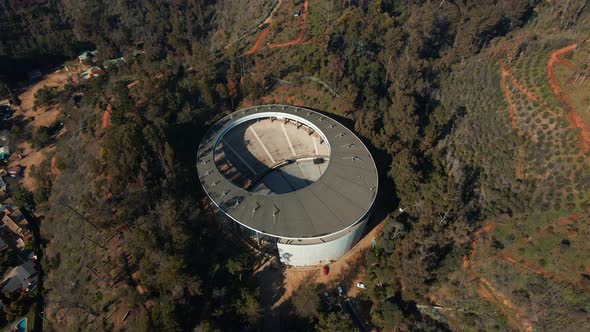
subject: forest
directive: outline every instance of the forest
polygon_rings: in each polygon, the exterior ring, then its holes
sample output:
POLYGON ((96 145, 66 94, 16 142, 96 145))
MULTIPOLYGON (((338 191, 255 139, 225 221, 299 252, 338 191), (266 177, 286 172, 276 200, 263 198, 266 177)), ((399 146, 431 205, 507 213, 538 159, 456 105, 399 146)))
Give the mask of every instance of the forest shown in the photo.
POLYGON ((264 331, 279 316, 282 330, 353 331, 357 328, 338 306, 321 300, 325 285, 303 282, 281 306, 269 306, 260 290, 256 274, 264 257, 222 230, 198 180, 195 167, 198 142, 213 122, 246 105, 284 103, 313 108, 347 120, 373 153, 380 175, 380 200, 385 218, 379 238, 359 263, 367 288, 353 298, 366 328, 387 331, 455 331, 476 330, 561 331, 586 330, 590 324, 590 247, 585 239, 590 235, 590 81, 581 81, 590 71, 590 7, 585 0, 551 1, 530 0, 430 1, 406 0, 200 0, 140 1, 4 0, 0 9, 0 95, 18 106, 31 83, 26 74, 37 69, 45 74, 68 69, 67 83, 40 88, 35 95, 35 108, 60 110, 53 123, 35 126, 45 116, 36 109, 34 118, 14 118, 10 131, 11 142, 42 153, 44 160, 28 168, 34 186, 18 190, 14 199, 37 216, 39 250, 45 275, 40 295, 45 319, 35 321, 35 331, 264 331), (84 80, 79 72, 94 65, 97 75, 84 80), (86 64, 77 56, 96 49, 96 57, 86 64), (302 17, 293 16, 293 11, 303 9, 302 17))

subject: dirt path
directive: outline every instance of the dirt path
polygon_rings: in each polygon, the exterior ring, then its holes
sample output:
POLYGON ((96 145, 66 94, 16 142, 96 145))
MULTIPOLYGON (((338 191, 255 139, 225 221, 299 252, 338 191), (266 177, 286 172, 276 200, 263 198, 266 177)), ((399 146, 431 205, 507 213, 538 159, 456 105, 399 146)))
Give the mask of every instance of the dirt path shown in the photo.
POLYGON ((490 223, 482 227, 476 231, 473 235, 474 240, 471 244, 471 247, 468 255, 464 256, 462 264, 462 270, 466 272, 470 280, 474 279, 476 278, 475 269, 471 266, 471 262, 472 262, 477 248, 477 244, 481 235, 485 233, 486 234, 490 233, 494 228, 496 224, 495 222, 490 222, 490 223))
POLYGON ((264 26, 265 25, 270 25, 272 22, 272 17, 276 12, 282 3, 283 0, 278 0, 277 4, 273 9, 266 19, 258 26, 259 28, 264 26))
POLYGON ((100 126, 101 129, 104 129, 108 127, 110 118, 112 111, 112 107, 110 103, 108 104, 107 105, 106 110, 102 113, 101 117, 100 126))
MULTIPOLYGON (((305 0, 303 10, 301 14, 300 30, 296 38, 290 41, 282 43, 275 44, 269 43, 266 46, 267 48, 272 49, 285 47, 292 46, 300 44, 304 42, 306 26, 306 20, 308 9, 308 0, 305 0)), ((242 54, 242 56, 252 54, 263 48, 262 45, 263 41, 269 32, 272 21, 272 16, 282 3, 282 0, 280 0, 273 10, 272 14, 259 26, 267 25, 261 32, 257 37, 252 47, 242 54)))
POLYGON ((508 322, 515 330, 522 331, 531 332, 533 331, 533 327, 531 323, 524 319, 521 309, 517 307, 502 293, 493 286, 486 278, 480 277, 478 281, 479 288, 478 289, 478 294, 497 306, 508 320, 508 322))
POLYGON ((563 278, 558 275, 549 272, 539 266, 522 261, 511 255, 506 253, 498 253, 497 257, 509 263, 514 266, 517 266, 530 272, 543 277, 550 280, 554 281, 556 283, 567 283, 577 287, 581 288, 586 291, 590 291, 590 287, 584 285, 578 281, 570 280, 563 278))
POLYGON ((301 15, 300 30, 298 36, 294 39, 290 41, 284 43, 272 44, 267 44, 268 48, 272 49, 277 48, 292 46, 302 43, 304 41, 306 26, 306 20, 308 9, 308 0, 305 0, 304 4, 304 8, 302 13, 301 15))
MULTIPOLYGON (((576 287, 589 291, 590 287, 586 286, 577 280, 569 279, 563 277, 558 274, 550 272, 542 267, 534 264, 529 263, 510 254, 503 252, 499 252, 496 257, 518 267, 553 281, 556 283, 568 283, 576 287)), ((576 213, 559 219, 555 223, 551 223, 542 228, 539 232, 544 232, 549 231, 550 228, 556 225, 561 226, 566 226, 575 222, 579 219, 576 213)), ((537 237, 538 233, 534 233, 533 237, 537 237)))
POLYGON ((506 83, 506 79, 510 74, 503 64, 504 63, 500 63, 501 77, 501 88, 505 96, 506 100, 508 104, 509 116, 513 130, 514 129, 518 128, 518 123, 516 115, 516 108, 513 102, 511 94, 507 87, 506 83))
MULTIPOLYGON (((509 117, 511 122, 512 128, 517 129, 519 136, 524 136, 524 132, 520 129, 517 114, 517 110, 512 98, 512 95, 507 85, 507 81, 519 90, 528 100, 539 103, 540 105, 544 106, 544 110, 555 116, 560 116, 549 108, 544 100, 518 82, 514 76, 505 66, 502 62, 500 62, 501 78, 501 88, 505 96, 505 98, 508 104, 509 117)), ((521 179, 524 178, 524 174, 523 170, 524 166, 524 157, 526 145, 526 141, 525 144, 519 147, 516 158, 516 164, 515 169, 516 177, 521 179)))
POLYGON ((50 161, 50 168, 51 174, 55 175, 57 179, 61 175, 61 171, 57 168, 57 160, 56 156, 53 156, 50 161))
POLYGON ((280 7, 282 3, 282 0, 278 0, 278 2, 266 19, 258 26, 260 28, 266 25, 266 26, 257 37, 252 47, 242 54, 242 56, 252 54, 259 50, 261 46, 264 39, 269 32, 272 21, 272 17, 280 7))
POLYGON ((491 233, 496 226, 496 222, 491 222, 482 227, 474 233, 474 237, 469 254, 463 257, 462 270, 467 274, 468 280, 476 282, 478 294, 484 299, 496 306, 506 318, 510 326, 515 330, 528 332, 533 330, 532 324, 525 319, 523 314, 523 310, 514 305, 508 298, 491 284, 491 282, 477 273, 478 267, 473 263, 476 251, 481 235, 491 233))
POLYGON ((590 150, 590 127, 578 114, 569 101, 566 95, 562 90, 561 86, 558 83, 554 71, 554 67, 556 63, 562 63, 566 61, 559 58, 560 55, 574 51, 578 44, 575 43, 556 50, 550 53, 546 68, 548 79, 551 89, 554 94, 565 106, 568 112, 568 118, 570 122, 570 126, 573 128, 578 128, 581 130, 580 135, 580 145, 583 151, 587 151, 590 150))
POLYGON ((260 46, 261 46, 264 39, 269 32, 270 27, 268 25, 257 37, 254 44, 253 44, 251 48, 242 54, 243 55, 247 55, 252 54, 259 50, 260 46))

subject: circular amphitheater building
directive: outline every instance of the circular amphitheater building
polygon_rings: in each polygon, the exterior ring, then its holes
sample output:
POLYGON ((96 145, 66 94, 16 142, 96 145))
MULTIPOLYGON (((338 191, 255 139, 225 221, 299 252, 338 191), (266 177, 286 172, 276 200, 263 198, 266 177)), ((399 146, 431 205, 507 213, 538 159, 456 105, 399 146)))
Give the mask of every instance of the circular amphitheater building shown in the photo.
POLYGON ((337 259, 346 253, 363 235, 377 193, 378 175, 374 161, 368 150, 359 138, 339 122, 325 115, 305 108, 285 105, 265 105, 245 108, 230 114, 213 125, 203 138, 198 149, 197 169, 201 184, 210 199, 219 210, 227 225, 235 229, 244 237, 256 240, 258 244, 272 248, 283 264, 297 266, 317 265, 337 259))

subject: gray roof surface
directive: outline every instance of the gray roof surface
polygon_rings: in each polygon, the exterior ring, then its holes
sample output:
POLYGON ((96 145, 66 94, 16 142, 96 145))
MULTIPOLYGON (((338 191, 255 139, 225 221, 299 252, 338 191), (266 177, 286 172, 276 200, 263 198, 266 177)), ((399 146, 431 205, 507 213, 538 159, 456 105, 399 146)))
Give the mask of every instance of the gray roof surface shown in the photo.
POLYGON ((218 121, 206 134, 201 141, 198 152, 197 170, 202 185, 212 201, 228 216, 244 226, 268 235, 283 238, 316 238, 339 232, 351 227, 364 217, 371 208, 377 191, 378 181, 377 171, 372 157, 358 137, 340 123, 324 115, 305 108, 283 105, 264 105, 246 108, 235 112, 218 121), (331 152, 329 164, 323 175, 315 182, 300 190, 278 195, 262 195, 244 190, 234 185, 219 172, 214 161, 214 148, 223 134, 237 122, 250 118, 267 116, 298 117, 317 127, 323 133, 329 144, 331 152))
POLYGON ((2 289, 5 292, 11 293, 21 288, 26 288, 31 280, 29 279, 31 276, 36 274, 34 263, 30 261, 26 262, 14 268, 7 273, 4 277, 2 281, 4 285, 2 289))

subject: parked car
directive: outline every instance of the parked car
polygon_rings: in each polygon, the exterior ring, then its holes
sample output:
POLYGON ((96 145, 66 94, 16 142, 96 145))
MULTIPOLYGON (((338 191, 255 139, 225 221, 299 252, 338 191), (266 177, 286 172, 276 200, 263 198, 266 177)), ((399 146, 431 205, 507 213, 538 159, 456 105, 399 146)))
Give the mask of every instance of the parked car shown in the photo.
POLYGON ((340 296, 344 296, 345 294, 343 288, 340 286, 337 287, 338 295, 340 296))
POLYGON ((325 276, 329 274, 329 266, 327 265, 323 267, 322 272, 324 276, 325 274, 325 276))
POLYGON ((366 285, 365 284, 361 282, 362 283, 357 283, 356 286, 361 289, 366 289, 366 285))

